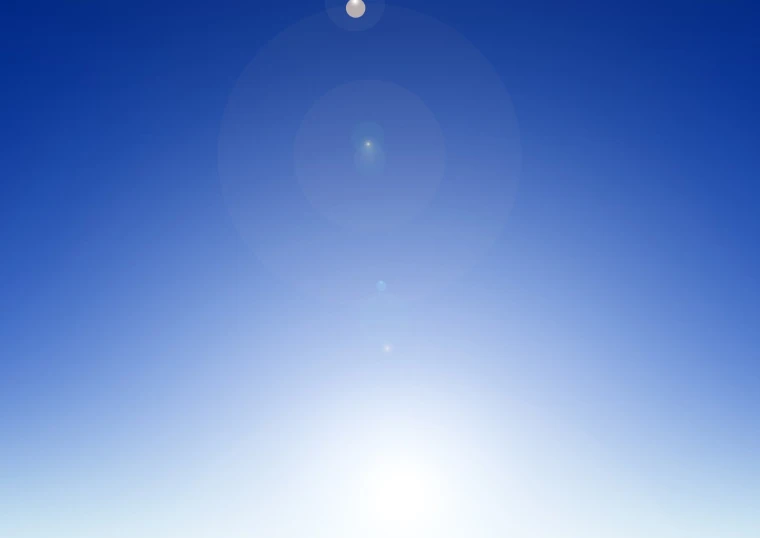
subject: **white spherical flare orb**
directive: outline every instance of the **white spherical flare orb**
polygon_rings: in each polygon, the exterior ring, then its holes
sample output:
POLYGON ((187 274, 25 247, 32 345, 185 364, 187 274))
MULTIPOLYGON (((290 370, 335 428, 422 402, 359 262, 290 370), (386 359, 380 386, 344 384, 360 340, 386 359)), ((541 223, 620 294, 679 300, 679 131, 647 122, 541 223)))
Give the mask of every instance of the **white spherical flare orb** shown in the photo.
POLYGON ((363 0, 349 0, 346 5, 346 11, 350 17, 356 19, 361 17, 365 14, 366 6, 363 0))

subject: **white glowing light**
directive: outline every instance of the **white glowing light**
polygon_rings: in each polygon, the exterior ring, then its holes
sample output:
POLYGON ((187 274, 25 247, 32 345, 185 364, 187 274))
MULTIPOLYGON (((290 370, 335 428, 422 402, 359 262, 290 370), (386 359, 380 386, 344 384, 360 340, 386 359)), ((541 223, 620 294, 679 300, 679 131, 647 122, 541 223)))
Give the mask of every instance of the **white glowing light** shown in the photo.
POLYGON ((393 348, 391 344, 385 344, 383 347, 383 351, 386 353, 391 353, 393 350, 393 348))
POLYGON ((346 6, 346 11, 350 17, 355 18, 359 18, 363 16, 366 10, 366 6, 363 0, 349 0, 346 6))
MULTIPOLYGON (((472 478, 478 476, 478 466, 472 463, 471 456, 477 452, 471 444, 473 437, 470 426, 451 421, 455 412, 433 405, 436 411, 431 414, 419 407, 422 400, 425 406, 438 402, 418 394, 420 387, 410 387, 412 394, 389 385, 384 392, 389 398, 372 398, 342 397, 329 403, 322 413, 308 414, 309 436, 297 435, 297 449, 290 464, 284 466, 290 475, 271 478, 282 485, 282 501, 294 519, 304 518, 297 525, 302 532, 284 533, 281 538, 294 538, 298 536, 327 536, 333 538, 448 538, 463 536, 481 537, 474 509, 483 498, 481 490, 472 486, 472 478), (459 530, 470 527, 473 532, 468 534, 459 530)), ((498 533, 485 535, 489 538, 508 534, 498 533)), ((262 532, 254 535, 266 536, 273 534, 262 532)))
POLYGON ((367 140, 365 143, 366 148, 367 147, 371 147, 371 141, 367 140))
POLYGON ((441 496, 440 479, 433 469, 423 462, 398 460, 389 460, 376 463, 367 473, 364 484, 367 522, 376 529, 396 535, 404 535, 419 532, 429 528, 431 521, 436 518, 441 507, 441 496))

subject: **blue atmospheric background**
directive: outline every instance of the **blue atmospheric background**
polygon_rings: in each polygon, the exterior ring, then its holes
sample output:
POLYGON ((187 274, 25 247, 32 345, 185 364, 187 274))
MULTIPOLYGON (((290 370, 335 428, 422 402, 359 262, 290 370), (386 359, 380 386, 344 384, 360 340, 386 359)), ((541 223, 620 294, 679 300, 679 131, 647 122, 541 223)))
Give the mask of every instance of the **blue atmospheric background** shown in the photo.
MULTIPOLYGON (((249 445, 276 446, 257 434, 337 394, 360 398, 366 386, 376 398, 422 406, 427 389, 454 406, 460 397, 498 423, 515 420, 515 457, 525 469, 542 468, 534 491, 553 490, 547 513, 586 498, 581 514, 605 513, 608 535, 646 519, 648 536, 757 536, 760 529, 760 191, 760 21, 751 2, 698 0, 690 2, 461 2, 414 0, 391 2, 437 18, 467 37, 492 64, 510 94, 519 125, 522 160, 519 190, 502 235, 471 269, 423 298, 375 316, 354 305, 330 301, 276 275, 262 264, 228 212, 217 168, 220 127, 230 94, 256 52, 285 28, 324 8, 322 0, 281 2, 64 0, 57 2, 5 2, 0 10, 0 492, 0 537, 109 536, 103 529, 128 529, 138 517, 142 536, 171 536, 165 513, 205 503, 195 491, 202 470, 249 445), (373 336, 377 323, 393 333, 391 354, 373 336), (597 478, 586 488, 567 475, 573 472, 597 478)), ((339 70, 344 56, 323 57, 326 69, 339 70)), ((215 484, 214 497, 234 496, 225 485, 215 484)), ((405 52, 389 45, 388 57, 405 52)), ((448 90, 463 91, 465 80, 448 90)))

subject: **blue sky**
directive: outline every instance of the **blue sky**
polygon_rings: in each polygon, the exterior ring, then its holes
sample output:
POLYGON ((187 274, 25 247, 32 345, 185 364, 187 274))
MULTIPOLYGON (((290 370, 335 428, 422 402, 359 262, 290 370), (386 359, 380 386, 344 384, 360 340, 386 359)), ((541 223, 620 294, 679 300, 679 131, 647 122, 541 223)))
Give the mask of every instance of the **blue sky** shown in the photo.
MULTIPOLYGON (((17 537, 190 536, 302 536, 366 531, 361 509, 346 504, 356 472, 386 454, 437 465, 435 475, 450 484, 449 536, 558 536, 749 537, 758 535, 760 491, 760 222, 757 16, 749 2, 507 2, 485 6, 426 0, 390 3, 376 28, 348 34, 320 15, 325 3, 72 1, 15 3, 2 7, 0 34, 3 160, 0 164, 0 535, 17 537), (343 128, 362 101, 318 101, 332 86, 375 77, 412 89, 436 117, 445 138, 446 170, 435 198, 416 213, 410 227, 364 233, 386 202, 404 201, 406 181, 399 181, 358 209, 359 229, 337 231, 297 193, 298 183, 266 183, 292 157, 284 144, 314 104, 336 111, 333 126, 343 128), (225 129, 249 107, 268 111, 278 122, 257 124, 258 142, 234 162, 271 167, 231 200, 224 169, 225 129), (318 58, 321 63, 284 70, 274 61, 266 78, 247 67, 268 44, 277 63, 318 58), (306 229, 318 247, 277 250, 306 229), (470 187, 452 176, 476 160, 470 187), (475 132, 493 134, 493 147, 473 143, 475 132), (420 66, 407 46, 419 38, 420 66), (282 256, 275 262, 261 254, 271 247, 282 256), (251 220, 236 217, 235 201, 251 220), (292 47, 277 49, 278 34, 292 47)), ((426 171, 437 170, 437 138, 418 102, 397 91, 398 107, 383 108, 389 159, 426 148, 426 171), (422 119, 407 131, 397 129, 406 116, 422 119)), ((342 202, 345 185, 327 164, 326 200, 342 202)), ((360 98, 380 103, 388 88, 374 84, 360 98)), ((322 149, 329 141, 318 128, 304 139, 322 149)))

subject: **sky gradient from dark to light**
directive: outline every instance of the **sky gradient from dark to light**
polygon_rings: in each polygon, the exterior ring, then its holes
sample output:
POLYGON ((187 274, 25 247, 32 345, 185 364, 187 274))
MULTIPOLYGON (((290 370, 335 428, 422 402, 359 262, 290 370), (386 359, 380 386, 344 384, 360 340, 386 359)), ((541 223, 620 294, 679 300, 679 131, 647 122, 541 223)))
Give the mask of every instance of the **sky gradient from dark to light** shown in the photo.
POLYGON ((366 0, 366 15, 353 21, 336 0, 179 2, 63 1, 5 3, 0 11, 0 536, 11 538, 255 537, 406 538, 754 538, 760 535, 760 65, 760 18, 751 2, 698 0, 691 2, 485 2, 366 0))

